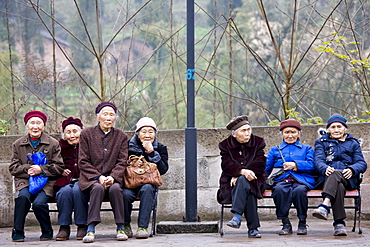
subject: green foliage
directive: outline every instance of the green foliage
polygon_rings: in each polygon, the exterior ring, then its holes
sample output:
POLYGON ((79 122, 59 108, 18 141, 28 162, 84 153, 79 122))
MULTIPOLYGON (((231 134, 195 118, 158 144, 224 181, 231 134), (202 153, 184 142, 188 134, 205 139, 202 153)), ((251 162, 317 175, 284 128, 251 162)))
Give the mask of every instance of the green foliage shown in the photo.
MULTIPOLYGON (((297 109, 293 108, 289 110, 288 111, 288 119, 294 119, 298 121, 302 124, 310 125, 315 124, 323 124, 323 121, 321 117, 314 117, 303 119, 305 118, 299 117, 300 113, 295 110, 297 109)), ((279 120, 273 120, 268 123, 269 126, 273 126, 281 124, 279 120)))
POLYGON ((0 119, 0 135, 4 135, 9 129, 10 124, 8 124, 6 120, 0 119))
POLYGON ((275 126, 280 124, 280 121, 278 120, 271 120, 268 124, 268 126, 275 126))
POLYGON ((360 118, 356 116, 352 116, 351 118, 352 122, 356 122, 361 123, 370 122, 370 111, 368 110, 366 111, 365 111, 360 115, 365 116, 367 116, 367 118, 360 118))
MULTIPOLYGON (((352 65, 352 70, 356 72, 363 71, 361 70, 365 69, 369 70, 370 66, 370 59, 368 58, 362 59, 364 60, 353 58, 348 54, 353 54, 357 53, 358 55, 358 49, 352 49, 350 48, 351 46, 359 44, 358 42, 347 42, 345 37, 337 35, 339 34, 337 33, 332 33, 333 37, 331 41, 325 41, 321 42, 325 45, 318 46, 318 47, 314 49, 320 52, 330 53, 340 59, 345 61, 352 65), (341 48, 345 49, 341 52, 337 50, 339 49, 337 48, 341 48), (348 53, 346 54, 342 54, 344 53, 343 52, 348 53)), ((370 71, 366 74, 370 75, 370 71)))

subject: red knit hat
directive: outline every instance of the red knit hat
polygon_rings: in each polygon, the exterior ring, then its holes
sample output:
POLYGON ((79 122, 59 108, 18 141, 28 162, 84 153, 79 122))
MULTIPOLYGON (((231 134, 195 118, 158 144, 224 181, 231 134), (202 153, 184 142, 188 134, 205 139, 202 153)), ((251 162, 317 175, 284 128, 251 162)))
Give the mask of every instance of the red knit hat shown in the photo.
POLYGON ((114 110, 116 114, 117 112, 117 107, 115 106, 116 105, 110 102, 103 102, 99 104, 96 108, 95 113, 98 114, 101 110, 103 108, 107 106, 112 107, 114 110))
POLYGON ((80 119, 78 118, 68 117, 70 118, 65 119, 62 123, 62 130, 64 131, 67 126, 71 124, 73 124, 78 125, 82 130, 83 126, 83 125, 80 119))
POLYGON ((24 117, 24 123, 27 124, 28 120, 33 117, 38 117, 43 120, 43 121, 45 125, 47 121, 47 117, 43 112, 39 111, 31 111, 27 113, 26 113, 24 117))
POLYGON ((301 126, 299 121, 292 119, 288 119, 286 120, 285 120, 280 123, 280 127, 279 129, 281 132, 284 128, 289 127, 293 127, 299 130, 299 131, 301 130, 301 126))

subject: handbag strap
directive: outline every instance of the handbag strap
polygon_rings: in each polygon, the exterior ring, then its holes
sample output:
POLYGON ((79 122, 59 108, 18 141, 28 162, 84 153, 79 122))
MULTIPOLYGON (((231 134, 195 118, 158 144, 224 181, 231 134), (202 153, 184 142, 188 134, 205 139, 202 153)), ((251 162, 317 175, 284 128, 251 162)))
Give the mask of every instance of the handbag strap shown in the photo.
POLYGON ((145 158, 145 157, 141 155, 141 156, 134 155, 130 155, 129 160, 128 158, 127 163, 128 165, 132 165, 136 162, 140 160, 143 164, 144 164, 148 163, 145 158))

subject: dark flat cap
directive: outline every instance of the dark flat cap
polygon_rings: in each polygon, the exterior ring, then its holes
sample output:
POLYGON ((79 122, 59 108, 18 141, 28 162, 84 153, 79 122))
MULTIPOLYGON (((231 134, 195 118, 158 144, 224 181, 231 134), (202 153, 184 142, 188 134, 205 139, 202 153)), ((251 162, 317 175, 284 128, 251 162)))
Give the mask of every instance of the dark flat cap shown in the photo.
POLYGON ((230 130, 235 130, 244 125, 247 124, 249 125, 248 116, 244 115, 235 117, 232 119, 230 121, 226 126, 227 129, 230 130))
POLYGON ((103 102, 99 104, 96 108, 95 113, 98 114, 102 109, 103 108, 107 106, 112 107, 116 114, 117 112, 117 108, 115 104, 111 102, 103 102))

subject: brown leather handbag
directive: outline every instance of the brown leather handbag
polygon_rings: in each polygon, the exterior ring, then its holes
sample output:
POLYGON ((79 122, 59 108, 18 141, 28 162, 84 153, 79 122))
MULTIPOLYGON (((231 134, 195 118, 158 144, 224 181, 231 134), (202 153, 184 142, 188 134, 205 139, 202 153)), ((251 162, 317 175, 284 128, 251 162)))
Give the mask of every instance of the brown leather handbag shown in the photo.
POLYGON ((131 155, 127 162, 127 166, 124 173, 124 187, 131 189, 141 186, 144 184, 152 184, 158 186, 162 186, 162 179, 160 174, 155 163, 147 162, 143 156, 131 155))

